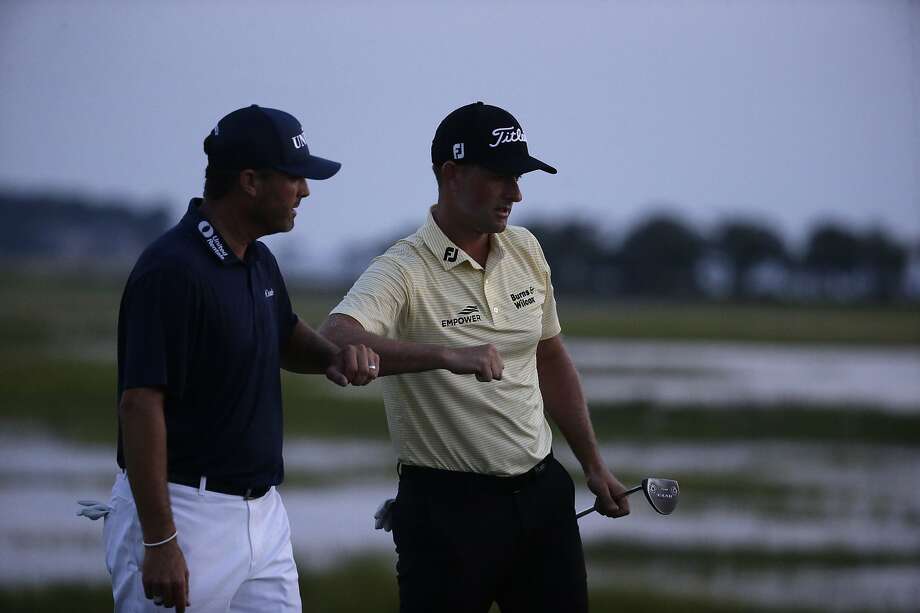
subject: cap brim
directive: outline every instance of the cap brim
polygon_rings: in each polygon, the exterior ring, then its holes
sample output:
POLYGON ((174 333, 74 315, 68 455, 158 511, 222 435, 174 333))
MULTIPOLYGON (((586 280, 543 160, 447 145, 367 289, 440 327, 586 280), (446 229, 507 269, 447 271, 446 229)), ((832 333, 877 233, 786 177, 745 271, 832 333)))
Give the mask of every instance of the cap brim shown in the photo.
POLYGON ((288 165, 276 167, 277 169, 292 175, 314 180, 322 180, 330 178, 338 172, 341 167, 341 163, 311 155, 303 162, 296 165, 288 165))
POLYGON ((557 174, 557 169, 529 155, 523 156, 499 161, 479 162, 484 166, 494 171, 502 174, 515 175, 521 175, 531 171, 540 170, 552 174, 557 174))

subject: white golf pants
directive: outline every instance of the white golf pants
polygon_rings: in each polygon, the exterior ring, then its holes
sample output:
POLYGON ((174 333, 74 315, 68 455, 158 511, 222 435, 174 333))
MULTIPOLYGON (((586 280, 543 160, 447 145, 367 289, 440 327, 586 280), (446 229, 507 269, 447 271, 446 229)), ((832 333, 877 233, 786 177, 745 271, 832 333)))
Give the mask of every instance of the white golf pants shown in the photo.
MULTIPOLYGON (((279 493, 273 487, 261 498, 251 500, 170 483, 168 487, 174 521, 178 531, 178 541, 189 570, 191 612, 212 613, 301 612, 298 578, 291 545, 289 520, 279 493)), ((140 523, 126 475, 119 474, 112 489, 111 512, 105 519, 104 534, 107 567, 112 577, 113 594, 116 613, 163 613, 164 609, 145 597, 141 574, 144 552, 140 523)))

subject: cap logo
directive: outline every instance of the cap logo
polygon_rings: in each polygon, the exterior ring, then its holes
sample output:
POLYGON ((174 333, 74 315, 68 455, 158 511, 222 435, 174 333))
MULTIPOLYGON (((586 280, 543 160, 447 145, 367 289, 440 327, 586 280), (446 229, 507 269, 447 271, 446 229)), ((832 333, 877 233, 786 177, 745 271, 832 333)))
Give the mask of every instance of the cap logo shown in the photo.
POLYGON ((527 142, 526 136, 522 130, 513 126, 503 128, 497 128, 492 131, 492 136, 496 137, 496 141, 490 145, 491 149, 505 143, 520 142, 527 142))
POLYGON ((303 133, 291 138, 294 145, 294 148, 297 149, 303 148, 306 144, 305 138, 303 133))
POLYGON ((457 160, 458 159, 462 159, 464 156, 464 143, 457 143, 453 145, 453 159, 457 160))

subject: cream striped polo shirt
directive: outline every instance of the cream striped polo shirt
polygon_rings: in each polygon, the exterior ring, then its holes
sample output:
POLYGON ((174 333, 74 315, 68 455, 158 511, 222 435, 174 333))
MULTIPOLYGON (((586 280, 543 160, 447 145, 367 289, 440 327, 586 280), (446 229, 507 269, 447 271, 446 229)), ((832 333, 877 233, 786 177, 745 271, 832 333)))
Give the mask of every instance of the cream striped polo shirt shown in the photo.
POLYGON ((500 476, 523 474, 551 451, 552 433, 544 415, 536 365, 537 343, 561 333, 547 261, 536 238, 524 228, 509 225, 503 233, 493 235, 485 269, 448 239, 429 212, 426 222, 416 233, 397 242, 371 264, 332 312, 352 316, 369 332, 394 339, 452 347, 494 344, 505 363, 502 381, 480 382, 472 375, 455 375, 444 369, 382 377, 388 426, 399 461, 406 464, 500 476))

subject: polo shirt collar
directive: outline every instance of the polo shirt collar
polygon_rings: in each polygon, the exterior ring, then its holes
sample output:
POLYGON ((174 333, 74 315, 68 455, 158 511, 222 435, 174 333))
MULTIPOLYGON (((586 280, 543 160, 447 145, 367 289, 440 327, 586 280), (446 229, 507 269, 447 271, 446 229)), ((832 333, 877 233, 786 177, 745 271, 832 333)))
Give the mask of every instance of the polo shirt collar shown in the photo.
MULTIPOLYGON (((438 258, 445 270, 451 270, 467 260, 474 269, 483 270, 482 266, 473 258, 467 254, 448 238, 437 224, 432 213, 433 205, 428 212, 426 221, 420 230, 421 237, 434 256, 438 258)), ((499 234, 492 234, 490 242, 489 260, 500 260, 505 252, 501 245, 502 240, 499 234)))
MULTIPOLYGON (((216 229, 206 218, 201 215, 199 208, 202 202, 202 198, 191 198, 187 211, 181 222, 192 230, 206 248, 218 262, 225 266, 242 263, 216 229)), ((247 254, 253 249, 247 249, 247 254)))

